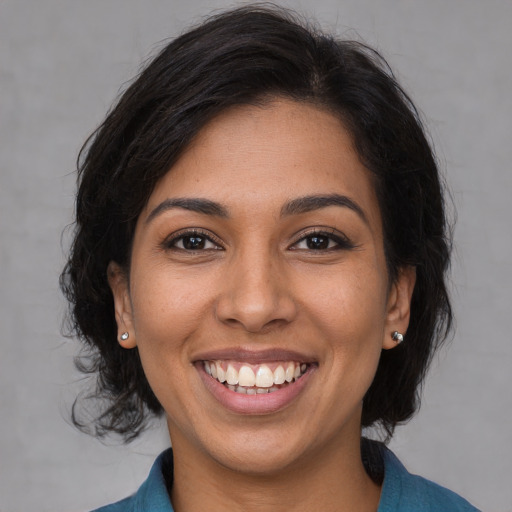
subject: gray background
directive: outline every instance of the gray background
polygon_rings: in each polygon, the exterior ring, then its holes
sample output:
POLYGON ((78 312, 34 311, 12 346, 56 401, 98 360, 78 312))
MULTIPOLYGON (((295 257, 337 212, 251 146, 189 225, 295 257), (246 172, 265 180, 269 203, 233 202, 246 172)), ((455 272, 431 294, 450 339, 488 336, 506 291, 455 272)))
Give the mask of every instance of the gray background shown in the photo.
MULTIPOLYGON (((132 77, 158 41, 170 37, 215 8, 233 5, 225 1, 101 0, 76 1, 40 0, 0 0, 0 491, 0 512, 80 511, 101 505, 132 492, 145 476, 156 453, 169 442, 160 424, 131 446, 104 445, 74 430, 67 419, 74 393, 82 384, 71 363, 76 343, 62 339, 60 325, 65 307, 56 280, 64 259, 60 233, 72 216, 75 159, 80 145, 103 116, 122 83, 132 77)), ((458 328, 452 344, 437 357, 426 385, 422 412, 405 427, 399 428, 392 446, 410 469, 450 487, 487 511, 512 511, 512 444, 510 440, 512 411, 512 347, 510 329, 512 313, 512 174, 510 170, 512 159, 512 1, 480 0, 384 1, 380 0, 308 0, 284 3, 316 17, 324 27, 349 37, 359 36, 382 50, 423 112, 450 185, 458 212, 452 285, 458 328)))

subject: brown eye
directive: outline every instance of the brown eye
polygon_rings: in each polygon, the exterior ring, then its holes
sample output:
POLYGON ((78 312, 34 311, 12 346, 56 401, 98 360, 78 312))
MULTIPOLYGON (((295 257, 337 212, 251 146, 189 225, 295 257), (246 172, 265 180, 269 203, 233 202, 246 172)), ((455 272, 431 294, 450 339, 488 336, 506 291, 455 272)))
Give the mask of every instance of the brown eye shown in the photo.
POLYGON ((206 235, 201 232, 190 231, 176 235, 165 243, 166 248, 172 250, 198 252, 212 250, 220 250, 223 248, 212 239, 214 235, 206 235))
POLYGON ((206 237, 195 235, 191 236, 186 236, 181 238, 181 242, 184 249, 189 250, 197 250, 204 249, 207 241, 206 237))
POLYGON ((353 249, 355 246, 350 240, 341 234, 332 232, 318 231, 314 231, 307 234, 297 241, 290 249, 295 250, 319 252, 325 251, 346 250, 353 249))
POLYGON ((327 236, 321 235, 314 235, 304 238, 308 249, 317 250, 328 249, 331 241, 327 236))

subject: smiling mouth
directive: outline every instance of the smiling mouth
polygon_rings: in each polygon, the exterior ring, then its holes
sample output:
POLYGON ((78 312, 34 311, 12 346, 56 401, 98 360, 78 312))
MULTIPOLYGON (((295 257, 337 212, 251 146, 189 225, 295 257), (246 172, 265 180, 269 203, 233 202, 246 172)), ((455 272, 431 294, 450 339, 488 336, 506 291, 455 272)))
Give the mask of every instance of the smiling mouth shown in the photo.
POLYGON ((204 370, 208 375, 222 384, 227 388, 235 393, 251 395, 256 395, 272 393, 288 386, 292 383, 301 378, 308 370, 311 365, 308 363, 302 363, 293 361, 281 362, 276 362, 257 365, 233 361, 217 360, 211 360, 209 361, 203 361, 204 370))

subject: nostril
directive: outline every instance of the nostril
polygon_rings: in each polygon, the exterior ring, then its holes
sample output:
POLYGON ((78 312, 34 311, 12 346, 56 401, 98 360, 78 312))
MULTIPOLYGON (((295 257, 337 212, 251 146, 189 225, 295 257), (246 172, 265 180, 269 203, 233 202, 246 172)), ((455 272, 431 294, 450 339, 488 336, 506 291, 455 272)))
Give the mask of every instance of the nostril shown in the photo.
POLYGON ((286 326, 296 317, 296 307, 291 299, 281 299, 277 301, 270 301, 264 304, 244 303, 235 299, 229 299, 224 301, 219 301, 216 310, 216 316, 219 321, 231 327, 241 328, 250 333, 255 334, 263 333, 286 326))
POLYGON ((248 333, 254 335, 265 334, 284 327, 289 323, 287 320, 281 319, 273 319, 261 325, 249 322, 244 322, 239 320, 233 319, 227 319, 222 322, 232 327, 238 327, 244 330, 248 333))

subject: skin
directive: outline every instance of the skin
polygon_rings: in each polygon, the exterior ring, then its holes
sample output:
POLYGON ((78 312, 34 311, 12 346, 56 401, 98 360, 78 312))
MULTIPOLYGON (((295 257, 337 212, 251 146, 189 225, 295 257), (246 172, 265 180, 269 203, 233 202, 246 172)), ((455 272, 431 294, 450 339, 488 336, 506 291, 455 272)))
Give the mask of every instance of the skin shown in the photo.
POLYGON ((210 122, 164 178, 157 184, 136 225, 129 275, 112 261, 108 274, 114 296, 119 333, 129 332, 130 338, 119 342, 127 349, 137 346, 149 382, 166 413, 174 452, 175 468, 172 502, 177 512, 205 509, 243 511, 318 510, 377 510, 380 490, 364 472, 359 449, 362 400, 372 381, 382 349, 393 349, 392 331, 406 332, 415 271, 405 268, 394 283, 389 282, 384 254, 381 217, 371 177, 358 158, 351 136, 337 117, 312 105, 280 99, 261 107, 243 106, 230 109, 210 122), (196 362, 201 355, 210 350, 239 349, 254 351, 277 348, 299 352, 313 365, 301 392, 283 408, 267 414, 240 414, 226 409, 205 386, 196 362), (283 208, 291 201, 311 195, 328 196, 334 194, 349 198, 361 211, 340 204, 283 214, 283 208), (158 205, 177 198, 212 200, 224 209, 227 216, 213 215, 179 207, 167 208, 158 205), (191 227, 209 239, 200 249, 185 250, 191 227), (311 248, 312 232, 319 232, 323 248, 311 248))

